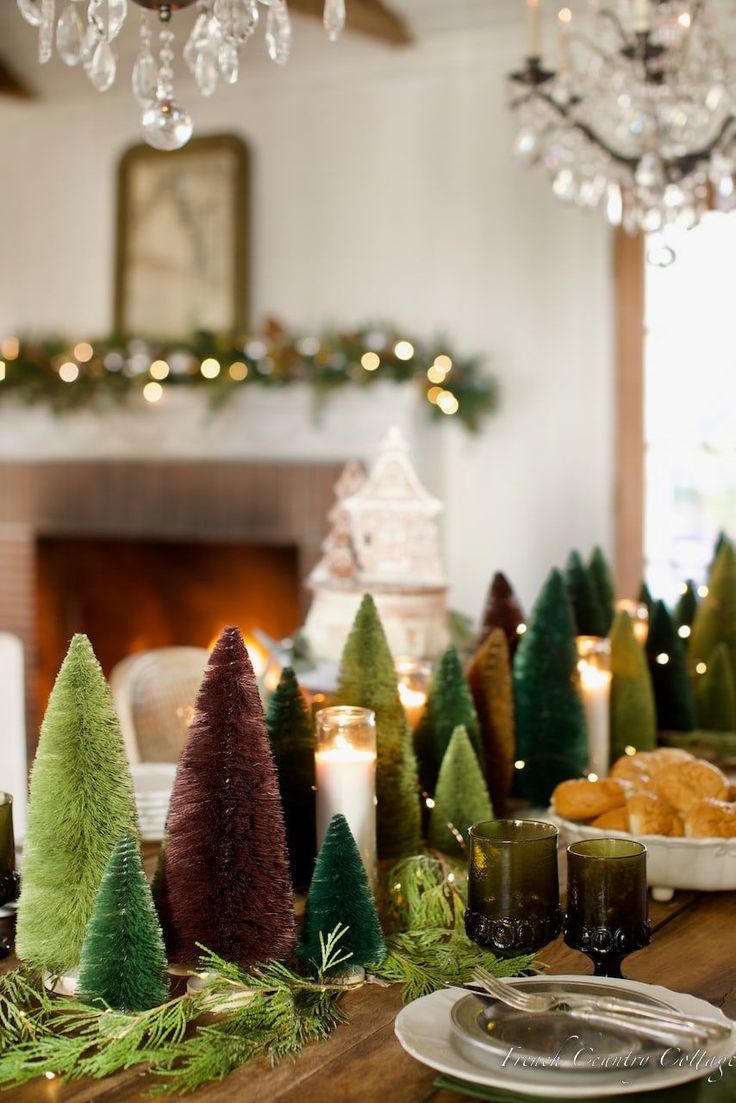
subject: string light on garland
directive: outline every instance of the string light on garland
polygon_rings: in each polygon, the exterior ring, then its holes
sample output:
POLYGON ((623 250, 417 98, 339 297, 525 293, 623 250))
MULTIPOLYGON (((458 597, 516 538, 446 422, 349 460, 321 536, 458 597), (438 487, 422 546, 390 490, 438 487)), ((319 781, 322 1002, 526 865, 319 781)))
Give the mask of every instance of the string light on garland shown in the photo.
POLYGON ((660 665, 667 665, 669 662, 669 654, 662 652, 656 655, 656 662, 660 665))
POLYGON ((701 661, 696 664, 695 669, 697 673, 701 675, 706 673, 707 669, 707 664, 701 661))
POLYGON ((691 634, 691 626, 684 624, 678 628, 678 636, 683 639, 689 638, 691 634))
POLYGON ((111 337, 71 342, 55 337, 29 340, 10 337, 0 340, 2 399, 49 405, 56 411, 81 409, 103 401, 121 403, 137 394, 151 404, 163 398, 161 385, 204 389, 213 407, 226 403, 242 385, 279 386, 298 384, 310 386, 319 403, 344 386, 366 387, 385 382, 416 385, 425 397, 427 413, 435 419, 451 415, 475 432, 496 403, 496 383, 481 371, 479 358, 449 355, 445 342, 412 339, 387 327, 383 332, 368 326, 352 330, 327 331, 319 336, 294 336, 272 321, 263 335, 235 337, 200 332, 190 339, 172 342, 111 337), (435 377, 445 380, 451 370, 452 388, 431 381, 435 377))

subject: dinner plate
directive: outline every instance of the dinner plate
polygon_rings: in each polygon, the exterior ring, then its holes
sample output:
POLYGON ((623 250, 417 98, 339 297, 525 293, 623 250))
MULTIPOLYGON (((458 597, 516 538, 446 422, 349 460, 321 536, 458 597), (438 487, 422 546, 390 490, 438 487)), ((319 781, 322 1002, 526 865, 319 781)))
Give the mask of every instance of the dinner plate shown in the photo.
MULTIPOLYGON (((723 1041, 691 1052, 665 1049, 653 1059, 649 1053, 635 1053, 612 1068, 591 1067, 597 1055, 582 1051, 574 1070, 549 1067, 549 1059, 542 1056, 534 1063, 514 1049, 493 1061, 484 1055, 479 1059, 473 1050, 462 1045, 452 1024, 452 1010, 457 1002, 468 998, 451 989, 444 989, 410 1003, 396 1017, 395 1032, 399 1042, 411 1056, 439 1072, 469 1082, 543 1098, 576 1099, 628 1094, 674 1086, 711 1074, 717 1064, 726 1062, 736 1051, 736 1025, 708 1003, 695 997, 656 986, 628 980, 606 979, 605 986, 616 990, 616 994, 656 1001, 683 1012, 717 1019, 731 1026, 731 1035, 723 1041)), ((575 976, 556 976, 554 981, 576 986, 578 990, 600 986, 600 979, 575 976)), ((549 978, 525 978, 525 985, 544 984, 549 978)), ((571 1034, 578 1033, 576 1024, 571 1021, 571 1034)))

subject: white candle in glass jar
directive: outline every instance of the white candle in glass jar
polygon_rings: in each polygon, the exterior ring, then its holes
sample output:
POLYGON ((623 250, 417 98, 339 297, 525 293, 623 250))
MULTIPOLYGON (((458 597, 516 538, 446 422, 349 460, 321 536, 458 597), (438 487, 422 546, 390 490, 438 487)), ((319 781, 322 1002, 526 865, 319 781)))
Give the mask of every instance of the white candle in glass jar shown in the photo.
POLYGON ((333 816, 339 813, 345 816, 355 840, 369 877, 374 878, 376 869, 376 808, 375 789, 376 753, 375 714, 370 710, 348 706, 336 706, 318 711, 316 718, 316 746, 315 757, 317 825, 317 845, 321 845, 333 816))
POLYGON ((610 669, 610 643, 607 639, 588 636, 577 637, 579 685, 586 720, 589 770, 599 777, 607 776, 610 763, 610 692, 612 675, 610 669))

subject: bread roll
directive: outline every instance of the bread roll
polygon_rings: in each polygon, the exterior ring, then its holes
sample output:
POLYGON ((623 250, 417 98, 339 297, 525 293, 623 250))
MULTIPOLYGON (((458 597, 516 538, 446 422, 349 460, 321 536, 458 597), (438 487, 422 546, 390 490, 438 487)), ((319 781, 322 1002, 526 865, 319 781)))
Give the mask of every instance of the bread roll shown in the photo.
POLYGON ((639 792, 630 797, 626 804, 626 813, 628 818, 629 830, 634 835, 642 835, 656 834, 670 836, 683 836, 682 822, 673 807, 655 793, 647 792, 639 792))
POLYGON ((736 837, 736 805, 711 798, 705 798, 692 806, 685 817, 685 835, 694 838, 736 837))
POLYGON ((660 747, 653 751, 642 752, 638 755, 648 772, 654 776, 672 765, 689 762, 697 761, 691 753, 679 748, 660 747))
POLYGON ((650 789, 651 776, 641 755, 632 756, 624 755, 615 762, 610 771, 610 776, 624 782, 628 783, 632 790, 650 789))
POLYGON ((560 783, 553 792, 552 802, 559 815, 567 819, 576 820, 588 820, 625 804, 626 792, 622 783, 618 779, 609 778, 592 781, 587 779, 572 779, 560 783))
POLYGON ((590 826, 614 832, 628 832, 629 828, 627 814, 625 806, 619 808, 613 809, 600 815, 591 821, 590 826))
POLYGON ((728 783, 726 777, 717 767, 703 760, 692 759, 691 761, 677 762, 654 773, 652 780, 652 790, 680 812, 686 814, 699 800, 709 797, 722 801, 728 796, 728 783))

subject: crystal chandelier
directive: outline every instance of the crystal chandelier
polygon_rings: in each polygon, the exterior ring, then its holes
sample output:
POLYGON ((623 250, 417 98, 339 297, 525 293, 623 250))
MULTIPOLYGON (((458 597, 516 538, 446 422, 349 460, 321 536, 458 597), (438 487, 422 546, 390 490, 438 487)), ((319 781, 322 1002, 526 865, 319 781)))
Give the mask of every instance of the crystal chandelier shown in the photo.
MULTIPOLYGON (((174 34, 169 25, 173 12, 197 4, 198 14, 182 55, 193 75, 202 95, 211 96, 220 79, 231 85, 238 81, 241 48, 257 29, 262 5, 265 9, 265 43, 270 59, 281 66, 288 60, 291 42, 291 24, 286 0, 132 0, 141 7, 140 45, 132 74, 132 90, 142 109, 142 126, 147 144, 162 150, 175 150, 185 145, 193 133, 192 118, 175 102, 173 86, 174 34), (154 46, 154 18, 159 20, 158 46, 154 46)), ((82 65, 96 90, 106 92, 116 80, 117 62, 114 43, 125 23, 129 7, 128 0, 62 0, 57 7, 57 0, 17 0, 21 16, 39 32, 39 63, 48 63, 55 52, 69 66, 82 65)), ((345 24, 345 0, 325 0, 323 21, 329 40, 337 40, 345 24)))
POLYGON ((527 0, 529 41, 525 67, 509 76, 510 102, 518 124, 514 153, 523 164, 541 163, 551 176, 553 192, 563 201, 602 210, 611 225, 621 225, 629 232, 656 232, 671 224, 693 227, 711 204, 728 211, 734 204, 734 172, 736 168, 736 103, 733 64, 724 51, 708 0, 612 0, 608 8, 592 0, 587 4, 586 28, 577 29, 578 18, 568 6, 559 11, 559 63, 555 71, 542 62, 540 0, 527 0))

